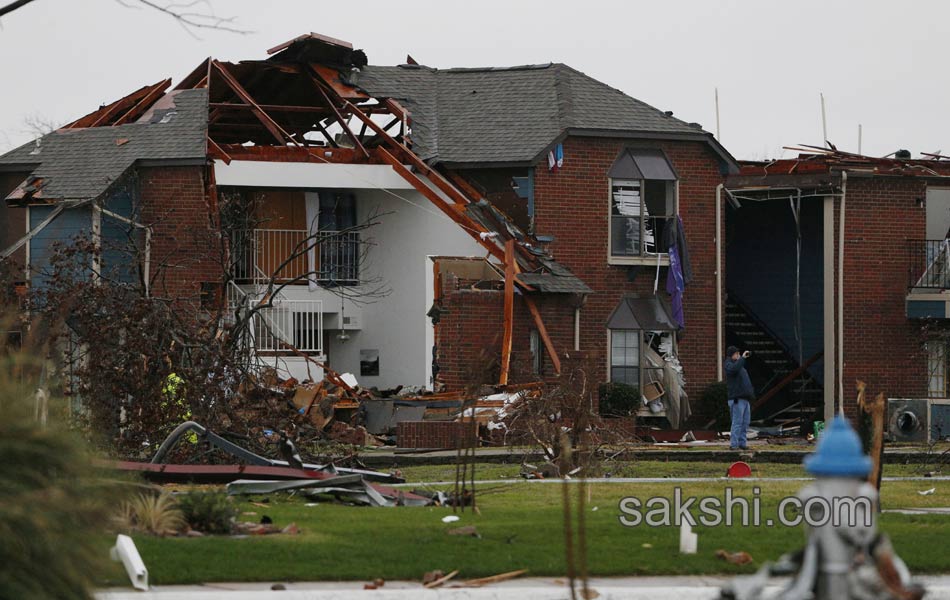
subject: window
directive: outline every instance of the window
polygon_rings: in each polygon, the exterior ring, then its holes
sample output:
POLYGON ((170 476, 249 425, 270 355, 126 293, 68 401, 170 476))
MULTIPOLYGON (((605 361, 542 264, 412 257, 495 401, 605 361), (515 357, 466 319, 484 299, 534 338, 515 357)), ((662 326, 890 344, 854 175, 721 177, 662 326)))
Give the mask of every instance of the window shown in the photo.
POLYGON ((948 340, 935 340, 927 343, 926 347, 928 359, 928 396, 932 398, 946 398, 950 397, 947 388, 948 375, 947 368, 948 340))
POLYGON ((532 374, 540 376, 544 374, 544 348, 540 336, 539 331, 535 329, 531 329, 529 333, 529 338, 532 366, 532 374))
POLYGON ((659 150, 628 148, 621 152, 608 173, 610 184, 609 208, 610 212, 609 239, 609 262, 624 264, 633 264, 667 254, 664 242, 666 229, 674 224, 677 208, 676 195, 677 177, 665 155, 659 150))
POLYGON ((610 223, 611 257, 629 257, 652 256, 659 254, 666 254, 667 249, 663 245, 664 233, 675 217, 675 182, 648 180, 628 180, 616 179, 611 181, 611 216, 610 223))
POLYGON ((618 330, 610 331, 611 343, 610 378, 611 382, 628 384, 639 388, 640 346, 640 330, 618 330))

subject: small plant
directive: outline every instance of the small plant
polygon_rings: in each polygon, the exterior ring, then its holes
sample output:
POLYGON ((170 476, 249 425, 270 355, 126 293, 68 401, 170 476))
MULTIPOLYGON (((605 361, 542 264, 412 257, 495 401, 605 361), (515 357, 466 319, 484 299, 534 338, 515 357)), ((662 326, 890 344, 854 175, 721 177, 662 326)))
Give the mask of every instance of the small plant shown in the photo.
POLYGON ((611 382, 603 384, 599 387, 599 411, 602 416, 615 417, 627 416, 637 411, 641 401, 641 396, 639 388, 628 384, 611 382))
POLYGON ((185 527, 186 521, 181 510, 173 496, 165 490, 157 494, 144 492, 133 497, 125 506, 126 520, 132 528, 148 533, 161 536, 176 534, 185 527))
POLYGON ((189 527, 195 530, 211 534, 227 534, 231 532, 233 522, 238 512, 226 494, 219 492, 193 492, 177 497, 178 504, 189 527))
POLYGON ((731 420, 728 404, 728 390, 725 382, 715 382, 706 387, 701 396, 701 404, 709 415, 715 418, 715 427, 721 431, 729 428, 731 420))

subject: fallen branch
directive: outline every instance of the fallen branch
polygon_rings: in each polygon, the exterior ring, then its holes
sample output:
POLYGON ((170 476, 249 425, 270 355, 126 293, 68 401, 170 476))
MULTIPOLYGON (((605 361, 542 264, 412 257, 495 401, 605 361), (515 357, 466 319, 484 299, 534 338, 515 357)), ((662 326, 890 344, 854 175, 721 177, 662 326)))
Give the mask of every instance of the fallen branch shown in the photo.
POLYGON ((455 577, 459 572, 459 570, 455 570, 440 578, 425 584, 424 583, 424 587, 430 589, 438 587, 442 585, 455 577))
POLYGON ((528 569, 521 569, 492 576, 465 581, 462 587, 478 587, 489 584, 502 582, 516 578, 528 572, 528 569))

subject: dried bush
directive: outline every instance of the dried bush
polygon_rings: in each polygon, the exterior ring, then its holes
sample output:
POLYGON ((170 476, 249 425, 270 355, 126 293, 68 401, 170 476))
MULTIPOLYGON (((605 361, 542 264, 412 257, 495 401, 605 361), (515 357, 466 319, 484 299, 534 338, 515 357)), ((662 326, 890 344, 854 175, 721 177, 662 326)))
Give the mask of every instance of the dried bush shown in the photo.
POLYGON ((124 511, 127 523, 130 528, 146 533, 160 536, 176 534, 185 528, 186 522, 183 513, 176 500, 169 492, 163 490, 159 493, 143 492, 136 495, 124 504, 124 511))

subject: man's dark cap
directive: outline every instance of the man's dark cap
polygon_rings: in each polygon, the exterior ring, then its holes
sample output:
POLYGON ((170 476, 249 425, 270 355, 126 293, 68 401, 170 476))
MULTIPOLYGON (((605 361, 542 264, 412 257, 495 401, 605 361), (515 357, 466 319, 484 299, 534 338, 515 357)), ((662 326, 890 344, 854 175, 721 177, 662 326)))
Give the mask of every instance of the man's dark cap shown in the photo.
POLYGON ((735 346, 728 346, 726 350, 726 356, 729 357, 733 356, 734 354, 739 352, 739 349, 735 346))

